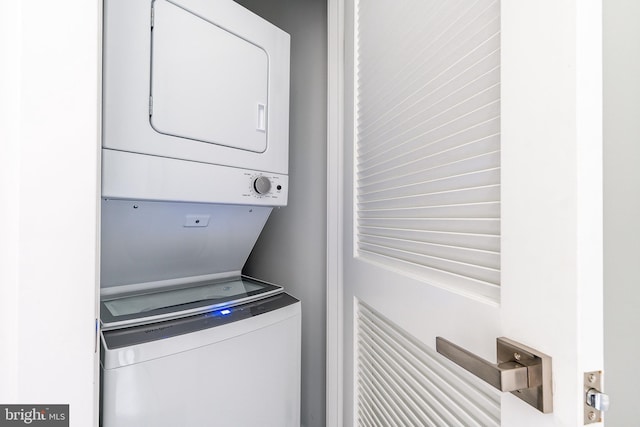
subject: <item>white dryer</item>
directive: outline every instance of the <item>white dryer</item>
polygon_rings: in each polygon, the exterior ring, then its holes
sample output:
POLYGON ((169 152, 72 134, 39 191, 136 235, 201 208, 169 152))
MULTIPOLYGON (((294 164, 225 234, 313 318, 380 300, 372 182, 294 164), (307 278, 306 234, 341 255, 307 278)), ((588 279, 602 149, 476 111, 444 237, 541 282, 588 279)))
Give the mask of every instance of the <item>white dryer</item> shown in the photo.
POLYGON ((104 0, 103 76, 103 196, 111 198, 205 202, 282 206, 287 200, 289 101, 289 35, 231 0, 104 0))

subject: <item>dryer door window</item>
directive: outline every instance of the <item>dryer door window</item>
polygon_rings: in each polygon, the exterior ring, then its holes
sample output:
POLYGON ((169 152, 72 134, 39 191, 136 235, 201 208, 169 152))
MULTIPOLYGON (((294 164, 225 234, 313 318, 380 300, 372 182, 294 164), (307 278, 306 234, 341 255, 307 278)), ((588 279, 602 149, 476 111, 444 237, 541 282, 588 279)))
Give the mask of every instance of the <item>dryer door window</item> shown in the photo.
POLYGON ((150 123, 157 132, 168 135, 256 152, 263 152, 267 149, 268 57, 264 49, 228 31, 221 27, 166 0, 154 0, 151 55, 150 123))

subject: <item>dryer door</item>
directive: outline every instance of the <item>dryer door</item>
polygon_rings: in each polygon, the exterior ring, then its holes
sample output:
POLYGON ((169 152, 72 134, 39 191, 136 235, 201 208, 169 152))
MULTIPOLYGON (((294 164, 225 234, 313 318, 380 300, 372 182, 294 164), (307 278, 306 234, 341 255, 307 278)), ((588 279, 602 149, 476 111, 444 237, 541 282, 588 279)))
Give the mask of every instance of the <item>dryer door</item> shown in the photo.
POLYGON ((264 152, 267 147, 266 119, 268 102, 268 55, 262 48, 221 27, 215 22, 206 19, 165 0, 156 0, 154 4, 151 53, 151 98, 150 121, 155 131, 168 135, 257 152, 264 152))

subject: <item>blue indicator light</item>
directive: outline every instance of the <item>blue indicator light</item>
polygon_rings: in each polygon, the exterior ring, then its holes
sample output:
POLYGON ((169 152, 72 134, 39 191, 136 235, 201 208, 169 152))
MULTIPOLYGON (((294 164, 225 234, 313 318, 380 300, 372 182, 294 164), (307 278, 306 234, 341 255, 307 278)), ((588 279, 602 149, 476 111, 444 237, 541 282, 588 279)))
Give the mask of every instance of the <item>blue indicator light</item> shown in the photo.
POLYGON ((222 310, 221 309, 220 314, 225 315, 227 315, 231 313, 231 310, 227 309, 223 309, 225 310, 222 310))

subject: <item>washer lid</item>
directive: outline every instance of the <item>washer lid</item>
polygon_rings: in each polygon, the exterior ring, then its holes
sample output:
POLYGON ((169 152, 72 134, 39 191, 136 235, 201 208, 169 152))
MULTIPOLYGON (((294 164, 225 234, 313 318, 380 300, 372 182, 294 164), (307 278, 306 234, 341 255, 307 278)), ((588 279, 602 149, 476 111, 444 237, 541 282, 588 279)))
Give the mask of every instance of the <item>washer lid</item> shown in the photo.
POLYGON ((166 0, 155 0, 153 4, 153 25, 152 29, 150 122, 153 128, 159 133, 256 152, 264 152, 267 148, 267 122, 269 59, 265 50, 253 42, 242 38, 218 25, 166 0))
MULTIPOLYGON (((188 203, 122 200, 104 198, 101 205, 101 251, 100 285, 103 290, 110 288, 109 295, 140 285, 146 289, 146 284, 163 286, 162 283, 195 282, 192 278, 203 276, 208 278, 213 276, 238 277, 268 218, 272 208, 267 206, 228 205, 205 203, 188 203)), ((198 182, 206 192, 207 186, 223 186, 225 181, 217 182, 198 182)), ((162 181, 159 185, 170 185, 162 181)))

